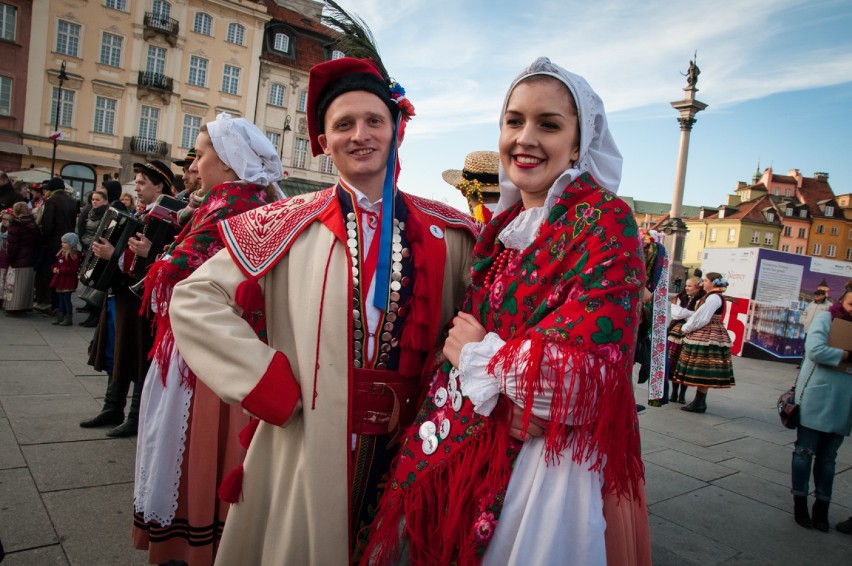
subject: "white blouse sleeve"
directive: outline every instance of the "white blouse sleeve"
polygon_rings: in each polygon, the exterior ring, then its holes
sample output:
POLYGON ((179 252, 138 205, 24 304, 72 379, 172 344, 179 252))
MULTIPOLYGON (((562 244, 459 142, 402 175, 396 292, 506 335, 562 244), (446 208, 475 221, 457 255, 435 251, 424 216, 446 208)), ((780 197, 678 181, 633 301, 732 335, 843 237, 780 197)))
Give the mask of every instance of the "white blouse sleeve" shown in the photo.
MULTIPOLYGON (((514 367, 499 376, 489 375, 487 368, 492 358, 505 343, 497 334, 491 332, 480 342, 467 344, 462 348, 459 362, 460 378, 460 387, 463 394, 471 399, 478 414, 489 415, 496 405, 500 394, 503 393, 519 406, 524 406, 517 387, 518 377, 514 367)), ((544 419, 550 419, 553 390, 544 390, 534 396, 532 414, 544 419)), ((525 341, 518 355, 523 355, 529 348, 529 341, 525 341)), ((569 379, 574 368, 568 363, 565 378, 569 379)), ((555 348, 548 358, 553 360, 561 356, 555 348)), ((565 423, 571 423, 571 410, 565 423)), ((573 398, 568 401, 569 407, 573 405, 573 398)), ((548 371, 544 366, 542 371, 548 371)))
POLYGON ((688 333, 696 330, 706 325, 711 319, 714 314, 722 305, 722 297, 717 293, 713 293, 708 296, 702 304, 682 327, 683 333, 688 333))
POLYGON ((680 306, 672 302, 670 312, 672 320, 684 320, 689 318, 693 315, 695 311, 690 310, 680 306))

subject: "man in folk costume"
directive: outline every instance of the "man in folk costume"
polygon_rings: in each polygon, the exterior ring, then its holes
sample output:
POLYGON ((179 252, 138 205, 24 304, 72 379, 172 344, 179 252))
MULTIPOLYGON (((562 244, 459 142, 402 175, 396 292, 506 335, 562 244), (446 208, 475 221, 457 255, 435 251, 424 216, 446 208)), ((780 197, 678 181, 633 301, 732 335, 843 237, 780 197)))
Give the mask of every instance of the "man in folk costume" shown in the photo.
MULTIPOLYGON (((153 342, 148 319, 139 316, 141 300, 130 288, 140 280, 130 273, 136 257, 153 257, 163 252, 164 243, 157 249, 152 249, 152 242, 141 231, 129 239, 127 247, 118 259, 118 267, 112 285, 106 308, 102 311, 88 363, 96 369, 108 373, 108 383, 101 412, 93 418, 81 422, 80 426, 86 428, 114 425, 120 425, 106 433, 111 437, 135 436, 137 432, 140 401, 144 381, 150 365, 148 354, 153 342), (134 386, 130 408, 125 421, 124 409, 131 382, 134 386)), ((137 201, 149 210, 161 194, 171 194, 175 176, 167 164, 157 160, 134 164, 137 201)), ((94 254, 101 259, 110 260, 116 249, 103 237, 91 244, 94 254)), ((147 224, 147 212, 139 217, 142 222, 147 224)))
POLYGON ((238 502, 230 509, 216 564, 344 564, 356 559, 378 501, 380 484, 396 451, 396 435, 412 422, 424 385, 421 376, 428 352, 436 346, 442 328, 464 296, 476 226, 467 216, 444 205, 402 193, 394 186, 399 167, 395 152, 402 135, 400 121, 413 115, 413 108, 376 59, 343 58, 315 65, 310 71, 307 112, 313 154, 331 156, 341 176, 337 185, 313 194, 291 198, 229 219, 220 225, 226 247, 175 288, 169 311, 177 344, 191 370, 226 402, 239 404, 260 421, 241 436, 249 444, 243 470, 224 483, 219 494, 238 502))

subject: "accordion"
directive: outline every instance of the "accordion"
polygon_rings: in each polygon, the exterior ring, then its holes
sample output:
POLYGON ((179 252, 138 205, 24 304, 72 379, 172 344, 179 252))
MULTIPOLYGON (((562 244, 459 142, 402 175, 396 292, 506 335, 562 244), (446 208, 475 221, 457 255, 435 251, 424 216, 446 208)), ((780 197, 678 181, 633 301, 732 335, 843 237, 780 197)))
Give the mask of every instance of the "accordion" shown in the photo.
POLYGON ((128 271, 132 276, 138 279, 144 278, 149 268, 163 252, 173 241, 181 229, 178 217, 178 212, 185 207, 186 203, 176 198, 166 195, 160 195, 152 207, 146 212, 143 233, 151 242, 150 252, 147 257, 135 256, 128 271))
POLYGON ((113 256, 107 260, 97 257, 91 248, 87 252, 81 263, 79 279, 82 284, 103 291, 108 291, 118 266, 118 260, 126 248, 128 240, 142 229, 142 223, 135 217, 110 207, 105 213, 97 230, 95 242, 104 237, 115 249, 113 256))

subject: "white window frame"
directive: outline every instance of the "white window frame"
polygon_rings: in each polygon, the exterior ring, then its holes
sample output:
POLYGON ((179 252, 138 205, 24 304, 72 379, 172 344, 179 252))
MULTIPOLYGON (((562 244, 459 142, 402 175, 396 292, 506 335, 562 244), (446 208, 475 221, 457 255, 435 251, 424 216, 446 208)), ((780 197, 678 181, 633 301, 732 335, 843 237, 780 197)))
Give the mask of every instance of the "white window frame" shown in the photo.
POLYGON ((729 228, 728 232, 727 241, 730 242, 736 241, 736 229, 734 228, 729 228))
POLYGON ((99 134, 114 135, 115 129, 115 120, 118 101, 109 97, 96 96, 94 117, 93 126, 93 131, 99 134))
POLYGON ((852 247, 850 247, 846 249, 846 260, 848 261, 852 261, 852 247))
POLYGON ((333 161, 331 157, 326 155, 321 155, 320 160, 319 167, 320 173, 332 175, 336 174, 336 173, 333 161))
POLYGON ((345 53, 339 50, 333 50, 331 56, 331 60, 335 60, 338 59, 345 57, 345 53))
POLYGON ((231 95, 238 95, 240 88, 240 80, 241 68, 234 66, 225 64, 223 68, 222 85, 222 92, 231 95))
POLYGON ((207 79, 209 64, 209 60, 200 56, 192 55, 190 57, 187 84, 194 86, 203 87, 207 87, 207 79))
POLYGON ((0 75, 0 115, 11 115, 13 79, 10 77, 0 75))
POLYGON ((781 250, 781 251, 785 252, 789 252, 789 245, 782 245, 781 250))
POLYGON ((104 5, 105 7, 123 12, 127 12, 127 0, 105 0, 104 5))
POLYGON ((834 216, 834 206, 832 205, 827 205, 825 208, 825 216, 829 216, 830 217, 834 216))
POLYGON ((813 244, 813 250, 812 255, 816 256, 820 256, 822 251, 822 244, 818 243, 814 243, 816 244, 813 244))
POLYGON ((804 253, 804 247, 802 246, 797 246, 795 250, 795 253, 799 255, 803 255, 804 253))
POLYGON ((831 258, 836 257, 836 245, 832 244, 828 244, 826 247, 826 257, 830 257, 831 258))
POLYGON ((277 132, 266 131, 265 134, 267 138, 272 144, 276 149, 280 151, 281 147, 281 133, 277 132))
POLYGON ((192 31, 207 36, 212 36, 212 29, 213 19, 211 15, 204 12, 195 12, 192 31))
POLYGON ((4 3, 0 3, 0 39, 15 42, 16 38, 17 12, 17 7, 13 6, 4 3))
POLYGON ((771 232, 766 232, 765 231, 763 244, 769 246, 773 245, 774 240, 773 233, 771 232))
POLYGON ((123 37, 118 35, 107 32, 103 32, 102 37, 100 56, 99 63, 108 66, 121 68, 121 59, 123 48, 123 37))
POLYGON ((787 207, 785 210, 785 215, 788 216, 792 216, 793 214, 793 208, 791 207, 787 207))
POLYGON ((717 229, 715 228, 711 228, 709 234, 709 241, 712 242, 716 242, 717 236, 717 229))
POLYGON ((792 227, 788 225, 789 226, 784 226, 783 231, 783 235, 786 237, 791 237, 792 231, 792 227))
POLYGON ((699 233, 699 240, 704 241, 705 234, 704 230, 701 230, 699 233))
POLYGON ((839 231, 837 226, 831 226, 830 230, 830 234, 833 236, 834 236, 838 235, 839 231))
MULTIPOLYGON (((70 128, 73 124, 74 103, 75 95, 75 91, 63 87, 62 92, 62 101, 60 107, 58 126, 70 128)), ((51 112, 50 116, 52 124, 56 120, 57 110, 57 103, 59 99, 59 87, 53 87, 51 101, 51 112)))
POLYGON ((245 42, 245 27, 241 24, 232 21, 228 26, 226 41, 229 43, 242 46, 245 42))
POLYGON ((285 103, 286 97, 286 88, 283 84, 277 83, 273 83, 270 87, 269 94, 268 103, 274 106, 283 107, 285 103))
POLYGON ((78 56, 80 46, 79 46, 81 34, 81 25, 63 20, 59 20, 57 26, 57 35, 55 53, 74 57, 78 56))
POLYGON ((162 21, 166 21, 170 18, 171 4, 163 0, 153 0, 152 5, 152 15, 155 19, 159 19, 162 21))
POLYGON ((188 149, 193 148, 202 124, 202 117, 189 114, 184 114, 181 137, 181 143, 180 147, 188 149))
POLYGON ((801 226, 798 230, 798 238, 807 238, 807 229, 802 227, 801 226))
POLYGON ((281 32, 276 32, 274 36, 273 45, 273 49, 280 52, 285 53, 289 52, 290 38, 288 34, 281 32))
POLYGON ((808 212, 806 208, 802 208, 799 212, 799 217, 802 218, 807 218, 807 214, 808 212))
POLYGON ((148 44, 148 48, 146 66, 146 72, 161 75, 161 76, 165 74, 165 69, 167 50, 164 48, 148 44))
POLYGON ((309 148, 308 140, 305 138, 296 138, 294 145, 292 164, 293 167, 302 169, 307 168, 308 146, 309 148))
POLYGON ((160 114, 160 108, 142 105, 140 110, 139 133, 139 137, 153 140, 158 139, 158 126, 160 114))
POLYGON ((759 243, 760 237, 760 232, 756 230, 753 230, 751 236, 750 243, 755 244, 759 243))
POLYGON ((825 230, 825 226, 821 224, 817 224, 819 225, 816 225, 816 233, 819 234, 824 234, 825 230))

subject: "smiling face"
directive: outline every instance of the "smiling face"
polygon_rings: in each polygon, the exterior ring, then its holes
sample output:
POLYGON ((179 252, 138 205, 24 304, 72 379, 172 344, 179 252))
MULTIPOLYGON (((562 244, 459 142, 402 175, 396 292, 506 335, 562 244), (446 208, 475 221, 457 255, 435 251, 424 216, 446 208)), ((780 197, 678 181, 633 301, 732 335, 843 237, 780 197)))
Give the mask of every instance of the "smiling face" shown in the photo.
POLYGON ((693 296, 698 293, 701 288, 700 280, 697 278, 688 278, 685 284, 685 291, 689 296, 693 296))
POLYGON ((236 173, 221 160, 216 152, 209 134, 204 131, 200 131, 195 142, 196 156, 189 168, 190 173, 196 175, 196 179, 204 190, 208 190, 220 184, 238 180, 236 173))
POLYGON ((509 98, 501 127, 499 146, 501 164, 512 183, 519 188, 525 208, 543 206, 549 189, 558 176, 574 164, 579 157, 580 132, 577 111, 572 97, 566 86, 554 78, 544 76, 520 82, 514 89, 509 98))
POLYGON ((385 176, 391 140, 393 136, 393 122, 389 109, 376 95, 363 91, 349 91, 335 98, 329 106, 325 116, 325 130, 317 139, 325 154, 331 157, 342 178, 354 185, 374 201, 380 197, 385 176))

